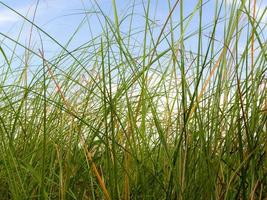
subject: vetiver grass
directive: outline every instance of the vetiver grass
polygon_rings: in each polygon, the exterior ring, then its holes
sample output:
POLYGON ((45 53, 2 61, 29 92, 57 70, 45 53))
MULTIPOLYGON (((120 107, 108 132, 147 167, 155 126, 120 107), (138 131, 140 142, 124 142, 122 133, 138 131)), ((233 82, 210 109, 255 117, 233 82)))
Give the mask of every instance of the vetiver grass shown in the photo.
MULTIPOLYGON (((62 44, 36 23, 34 19, 23 15, 1 1, 0 4, 20 16, 24 21, 21 32, 25 24, 31 25, 30 38, 26 44, 20 41, 20 32, 16 39, 2 32, 1 51, 2 60, 0 82, 0 199, 165 199, 267 199, 267 119, 266 72, 267 68, 266 17, 267 12, 265 8, 257 12, 256 5, 261 5, 260 1, 196 1, 192 5, 192 12, 188 14, 184 8, 185 0, 166 1, 169 11, 163 21, 157 22, 157 0, 129 1, 128 7, 122 11, 118 9, 119 1, 112 0, 112 14, 107 15, 97 1, 91 1, 93 10, 87 11, 86 5, 80 9, 85 18, 66 44, 62 44), (83 26, 88 26, 90 39, 86 38, 81 46, 73 49, 69 45, 83 26), (52 58, 47 56, 43 41, 49 39, 61 49, 52 58), (97 35, 92 34, 93 26, 90 20, 92 16, 98 19, 97 25, 103 30, 97 35), (205 12, 213 12, 213 18, 205 19, 205 12), (33 45, 32 36, 39 37, 38 43, 33 45), (207 11, 207 4, 213 4, 213 10, 207 11), (24 49, 25 55, 18 55, 18 49, 24 49)), ((34 10, 38 12, 38 2, 34 10)))

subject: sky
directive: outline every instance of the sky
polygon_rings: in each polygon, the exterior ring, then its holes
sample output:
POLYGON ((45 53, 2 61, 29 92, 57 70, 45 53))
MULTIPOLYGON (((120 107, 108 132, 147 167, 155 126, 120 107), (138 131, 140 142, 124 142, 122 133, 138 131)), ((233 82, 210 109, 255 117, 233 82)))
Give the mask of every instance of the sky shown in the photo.
MULTIPOLYGON (((35 23, 57 40, 62 43, 65 43, 74 31, 80 22, 83 16, 77 14, 82 7, 81 1, 77 0, 41 0, 38 6, 35 19, 35 23)), ((7 34, 13 38, 16 38, 18 34, 21 29, 23 22, 23 18, 19 16, 2 5, 0 7, 0 26, 1 32, 7 34)), ((36 0, 14 0, 10 1, 3 1, 3 2, 31 20, 33 19, 34 11, 36 7, 36 0)), ((29 39, 31 30, 31 26, 29 23, 25 23, 23 27, 22 36, 20 35, 21 41, 25 41, 29 39)), ((50 45, 48 41, 47 50, 54 49, 54 45, 51 43, 50 45)), ((87 36, 85 34, 81 36, 83 38, 87 36)), ((32 34, 36 37, 38 37, 37 34, 32 34)), ((48 39, 44 37, 45 42, 48 39)), ((34 40, 34 38, 31 39, 34 40)))
MULTIPOLYGON (((70 51, 78 47, 84 43, 91 40, 93 36, 101 34, 102 30, 98 20, 95 14, 88 14, 89 18, 90 30, 87 23, 83 23, 77 34, 75 32, 85 17, 84 11, 90 13, 95 5, 91 3, 95 0, 40 0, 38 6, 34 22, 52 37, 58 41, 61 45, 65 45, 71 36, 75 33, 75 37, 67 48, 70 51)), ((5 6, 1 4, 1 2, 14 9, 18 12, 32 21, 37 0, 0 0, 0 34, 0 45, 4 50, 8 58, 11 58, 15 43, 3 36, 4 34, 14 40, 18 40, 23 45, 28 46, 36 52, 40 49, 40 39, 36 28, 33 29, 33 34, 31 37, 31 24, 5 6)), ((151 0, 151 18, 155 13, 156 22, 162 26, 167 18, 169 11, 167 0, 151 0)), ((43 34, 41 36, 44 47, 45 54, 47 59, 53 58, 53 56, 57 56, 61 49, 56 43, 43 34)), ((215 5, 215 0, 207 0, 207 2, 203 7, 203 27, 212 23, 214 19, 215 5)), ((139 3, 143 0, 135 0, 137 3, 135 11, 136 15, 133 24, 134 27, 144 27, 143 6, 139 3)), ((112 5, 112 0, 96 0, 104 13, 114 21, 112 5)), ((129 8, 134 0, 117 0, 118 11, 120 19, 127 13, 129 13, 129 8)), ((25 48, 16 47, 16 52, 18 60, 14 59, 12 63, 12 68, 23 68, 24 60, 20 61, 19 58, 23 59, 25 54, 25 48)), ((194 9, 197 4, 198 0, 184 0, 184 17, 188 16, 194 9)), ((185 42, 186 50, 191 50, 197 53, 197 44, 198 40, 197 34, 185 42)), ((197 13, 192 19, 186 31, 187 35, 198 30, 199 19, 197 13)), ((215 48, 221 48, 224 34, 222 30, 224 23, 218 25, 216 34, 217 40, 215 48)), ((267 0, 257 0, 257 6, 256 11, 258 16, 262 14, 266 8, 267 4, 267 0)), ((173 19, 175 23, 179 22, 179 5, 173 14, 173 19)), ((0 73, 4 72, 5 60, 0 53, 0 73)), ((32 60, 31 64, 36 63, 37 69, 42 63, 41 59, 36 57, 37 60, 32 60)), ((129 27, 129 22, 127 21, 120 26, 122 32, 129 27)), ((241 38, 240 49, 244 48, 246 41, 241 38)), ((143 36, 134 38, 142 45, 143 36)), ((176 40, 181 36, 178 28, 175 35, 176 40)), ((227 0, 226 8, 230 7, 233 1, 227 0)), ((205 35, 209 35, 212 29, 208 29, 204 31, 205 35)), ((203 49, 207 46, 205 38, 203 40, 203 49)), ((267 11, 263 20, 267 24, 267 11)), ((155 37, 156 39, 159 33, 156 31, 155 37)), ((176 1, 172 0, 172 5, 176 1)), ((14 74, 14 79, 18 78, 14 74)), ((166 45, 161 48, 166 48, 166 45)), ((154 81, 157 82, 157 77, 154 81)))
MULTIPOLYGON (((82 20, 84 16, 82 13, 85 8, 90 11, 92 5, 90 0, 40 0, 36 16, 35 23, 41 27, 51 35, 62 43, 66 42, 82 20)), ((23 19, 2 5, 0 5, 0 31, 7 34, 15 37, 22 23, 23 19)), ((27 15, 29 19, 32 19, 37 0, 4 0, 3 2, 23 15, 27 15)), ((163 23, 167 17, 168 11, 168 5, 167 0, 159 0, 161 1, 151 0, 151 6, 152 8, 157 6, 156 18, 159 23, 163 23)), ((104 10, 107 15, 112 17, 112 0, 98 0, 100 7, 104 10)), ((117 0, 118 11, 121 14, 125 13, 125 9, 132 0, 117 0)), ((197 0, 191 0, 189 4, 185 2, 185 14, 191 12, 196 4, 197 0)), ((86 38, 90 39, 88 33, 88 29, 82 30, 81 31, 79 36, 80 40, 86 40, 86 38)), ((93 30, 96 34, 101 31, 101 29, 96 22, 97 20, 93 18, 91 22, 94 30, 93 30)), ((24 31, 26 38, 30 31, 30 27, 28 23, 24 31)), ((140 13, 143 13, 143 8, 140 4, 136 10, 140 9, 140 13)), ((180 14, 176 11, 173 16, 178 19, 180 14)), ((143 22, 141 22, 141 16, 140 19, 135 19, 136 25, 143 22)), ((212 11, 209 13, 203 13, 208 17, 213 15, 212 11)), ((213 3, 209 3, 208 6, 213 8, 213 3)))
MULTIPOLYGON (((41 0, 39 2, 35 19, 35 23, 63 45, 66 43, 85 17, 84 12, 86 9, 90 13, 93 5, 91 0, 41 0)), ((19 16, 3 5, 0 5, 0 32, 16 40, 20 32, 19 41, 26 46, 31 38, 31 44, 35 46, 35 41, 39 41, 39 35, 34 32, 33 36, 30 35, 31 29, 31 25, 26 22, 22 27, 23 19, 19 16)), ((89 21, 91 28, 92 34, 91 34, 87 25, 85 23, 79 30, 71 44, 68 48, 74 48, 91 39, 92 35, 98 35, 101 31, 101 27, 96 17, 91 16, 89 21)), ((37 0, 5 0, 0 1, 14 9, 31 20, 33 19, 34 11, 36 6, 37 0)), ((151 0, 151 7, 153 8, 157 7, 155 15, 158 23, 163 24, 166 19, 169 12, 167 0, 151 0)), ((214 13, 214 0, 208 0, 208 3, 204 5, 203 22, 204 24, 208 24, 212 22, 214 13)), ((47 37, 42 36, 44 48, 48 55, 61 50, 53 41, 47 37)), ((113 18, 112 0, 96 0, 107 16, 113 18)), ((117 0, 118 12, 121 16, 127 12, 126 8, 131 4, 132 0, 117 0)), ((184 16, 186 16, 192 12, 198 1, 199 0, 191 0, 189 1, 184 1, 184 16)), ((257 13, 260 14, 266 9, 267 4, 267 0, 257 0, 257 13)), ((197 30, 198 18, 196 14, 188 28, 188 33, 197 30)), ((12 49, 13 44, 8 42, 7 39, 2 36, 1 35, 0 40, 5 40, 1 44, 8 54, 8 46, 12 49), (4 44, 7 45, 5 48, 4 44)), ((145 22, 141 16, 134 19, 134 25, 138 26, 145 22)), ((193 39, 187 42, 187 48, 195 50, 196 45, 193 39)), ((173 18, 179 20, 179 8, 173 13, 173 18)), ((135 8, 137 12, 143 13, 143 8, 141 4, 135 8)), ((216 33, 217 37, 222 37, 224 33, 216 33)), ((267 11, 263 21, 267 22, 267 11)), ((226 0, 229 5, 234 1, 231 0, 226 0)), ((23 49, 17 52, 23 54, 23 49)), ((136 2, 141 2, 141 0, 136 0, 136 2)), ((126 22, 125 27, 129 26, 126 22)), ((176 38, 180 37, 177 33, 176 38)), ((171 0, 172 4, 175 2, 171 0)))

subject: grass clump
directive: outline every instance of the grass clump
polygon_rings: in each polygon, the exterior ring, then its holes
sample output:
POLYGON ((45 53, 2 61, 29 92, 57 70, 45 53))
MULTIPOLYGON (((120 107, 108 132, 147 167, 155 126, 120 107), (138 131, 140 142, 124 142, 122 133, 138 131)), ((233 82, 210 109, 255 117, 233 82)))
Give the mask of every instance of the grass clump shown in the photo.
POLYGON ((63 45, 30 18, 21 14, 1 1, 0 4, 23 19, 31 28, 30 34, 39 38, 33 46, 31 36, 27 44, 20 41, 20 34, 16 39, 2 32, 1 52, 2 58, 0 81, 0 199, 211 199, 263 199, 267 197, 267 143, 266 58, 267 54, 266 37, 266 8, 262 11, 255 8, 263 2, 257 1, 196 1, 191 5, 192 9, 187 9, 187 2, 182 0, 166 1, 167 11, 163 21, 158 21, 159 1, 130 1, 122 11, 119 7, 119 1, 112 0, 111 11, 109 15, 97 1, 92 1, 89 10, 85 5, 81 12, 85 16, 67 43, 63 45), (71 44, 83 27, 89 28, 90 39, 86 38, 80 46, 73 48, 71 44), (61 49, 51 56, 47 56, 44 40, 49 40, 61 49), (96 20, 102 31, 93 33, 96 20), (21 49, 25 52, 21 57, 18 53, 21 49), (207 20, 207 12, 212 15, 207 20))

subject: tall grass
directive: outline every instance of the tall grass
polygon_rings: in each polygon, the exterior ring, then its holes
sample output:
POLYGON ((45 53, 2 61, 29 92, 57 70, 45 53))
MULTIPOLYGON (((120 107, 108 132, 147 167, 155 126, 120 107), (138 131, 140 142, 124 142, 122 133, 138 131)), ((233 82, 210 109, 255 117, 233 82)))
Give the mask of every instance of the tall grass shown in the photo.
POLYGON ((26 44, 20 41, 20 34, 16 39, 2 32, 1 52, 2 60, 0 82, 0 199, 211 199, 267 199, 267 117, 266 74, 267 66, 266 19, 266 7, 260 11, 256 9, 256 5, 261 5, 261 1, 205 1, 201 0, 195 1, 190 12, 185 8, 186 0, 165 1, 169 10, 163 21, 158 21, 159 2, 153 0, 141 1, 134 0, 127 2, 127 7, 122 10, 118 7, 120 1, 112 0, 112 12, 108 14, 98 1, 91 1, 90 9, 85 6, 81 9, 84 19, 66 44, 62 44, 36 23, 33 18, 24 15, 0 1, 0 4, 23 19, 24 24, 31 25, 30 38, 26 44), (82 45, 74 49, 70 45, 81 28, 86 26, 90 30, 82 45), (61 49, 51 57, 48 56, 43 41, 48 39, 61 49), (99 26, 102 31, 93 35, 94 26, 99 26), (33 45, 32 36, 39 38, 37 45, 33 45), (21 56, 17 54, 18 49, 24 49, 25 54, 21 56), (207 19, 207 13, 213 13, 213 17, 207 19), (98 21, 92 24, 91 17, 98 21))

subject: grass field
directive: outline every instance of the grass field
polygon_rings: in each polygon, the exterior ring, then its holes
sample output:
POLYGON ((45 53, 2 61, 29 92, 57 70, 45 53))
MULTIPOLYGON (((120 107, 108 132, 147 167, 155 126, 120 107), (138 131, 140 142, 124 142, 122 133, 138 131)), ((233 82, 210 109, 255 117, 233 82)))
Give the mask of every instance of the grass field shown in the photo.
POLYGON ((121 1, 112 0, 111 13, 106 13, 98 1, 91 0, 91 8, 81 7, 84 20, 67 42, 63 44, 37 24, 33 18, 21 14, 1 1, 1 5, 21 18, 30 28, 28 41, 21 42, 19 32, 17 38, 1 32, 0 103, 0 199, 105 199, 109 200, 150 199, 267 199, 267 193, 267 58, 267 9, 260 4, 265 1, 249 0, 245 1, 199 0, 193 1, 190 12, 185 8, 186 0, 166 0, 164 4, 168 7, 168 12, 159 23, 158 19, 157 0, 130 0, 126 8, 122 10, 117 8, 121 1), (69 45, 83 26, 88 27, 88 36, 80 46, 73 48, 69 45), (43 46, 45 39, 50 41, 60 49, 51 56, 47 56, 47 50, 43 46), (95 25, 101 30, 98 34, 89 34, 95 25), (38 38, 36 45, 31 38, 38 38), (211 14, 211 18, 205 17, 207 12, 211 14), (92 24, 92 16, 96 22, 92 24))

